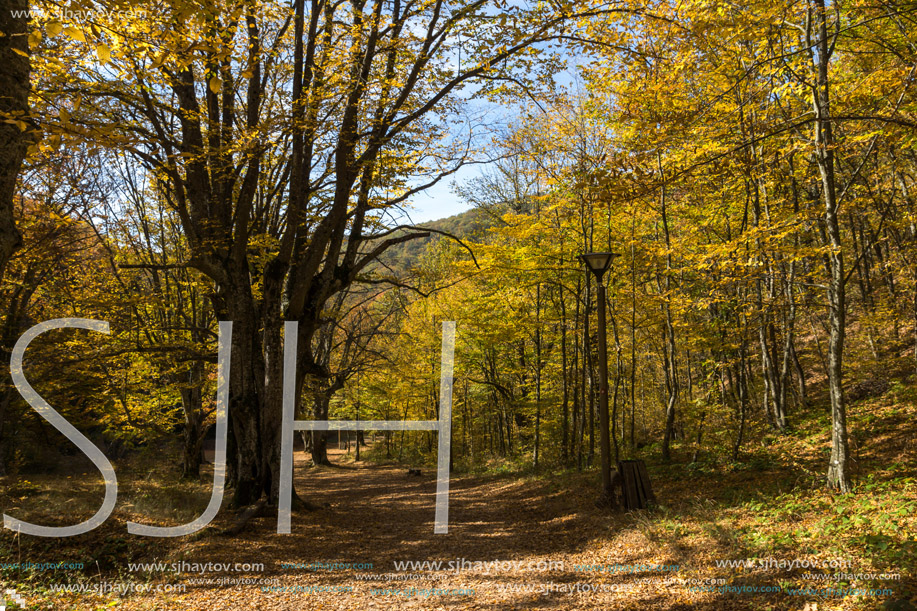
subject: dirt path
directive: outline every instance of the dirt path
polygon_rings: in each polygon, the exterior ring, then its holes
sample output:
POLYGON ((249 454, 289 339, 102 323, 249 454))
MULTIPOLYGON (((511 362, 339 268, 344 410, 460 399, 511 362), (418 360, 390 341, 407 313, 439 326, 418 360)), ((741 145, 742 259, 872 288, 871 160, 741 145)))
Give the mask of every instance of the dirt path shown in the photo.
MULTIPOLYGON (((293 513, 292 535, 277 535, 275 518, 257 518, 236 538, 208 535, 187 543, 166 562, 209 563, 264 563, 264 571, 150 575, 153 589, 167 590, 183 584, 184 593, 158 591, 126 597, 120 609, 233 609, 242 610, 356 609, 751 609, 751 597, 693 593, 671 578, 712 577, 710 569, 696 563, 711 550, 686 544, 680 547, 654 542, 652 533, 642 526, 639 514, 609 516, 593 507, 592 476, 581 476, 561 482, 512 479, 508 477, 454 476, 451 481, 449 534, 433 535, 435 473, 426 471, 419 477, 408 476, 405 469, 364 464, 325 468, 309 468, 300 452, 296 454, 295 477, 297 491, 307 499, 331 503, 325 510, 293 513), (395 562, 442 561, 442 570, 396 570, 395 562), (595 568, 620 565, 616 572, 595 568), (590 571, 576 565, 593 565, 590 571)), ((69 596, 65 608, 89 601, 84 593, 79 600, 69 596)), ((663 496, 682 495, 687 490, 661 490, 663 496)))

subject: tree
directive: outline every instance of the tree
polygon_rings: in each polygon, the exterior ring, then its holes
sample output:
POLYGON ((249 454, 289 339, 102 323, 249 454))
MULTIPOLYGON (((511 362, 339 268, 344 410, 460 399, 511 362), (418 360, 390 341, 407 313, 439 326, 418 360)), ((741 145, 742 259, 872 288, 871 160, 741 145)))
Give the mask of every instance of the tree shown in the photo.
MULTIPOLYGON (((344 4, 298 0, 291 14, 283 4, 231 1, 202 7, 180 1, 163 13, 138 22, 113 11, 88 37, 97 53, 66 72, 79 83, 56 81, 54 61, 48 64, 48 86, 61 101, 60 113, 51 121, 66 138, 80 138, 130 154, 143 164, 180 220, 192 257, 173 263, 197 268, 213 282, 212 305, 219 319, 234 321, 230 390, 231 468, 235 505, 248 505, 263 495, 274 502, 278 492, 283 320, 299 320, 302 371, 317 378, 329 375, 313 351, 328 300, 354 282, 386 248, 426 233, 409 230, 396 236, 383 222, 388 210, 462 166, 476 137, 472 124, 459 138, 444 117, 460 105, 462 88, 477 82, 480 95, 500 95, 529 68, 537 45, 550 41, 577 15, 566 7, 502 8, 483 0, 463 3, 355 1, 344 4), (455 69, 449 64, 459 45, 472 60, 455 69), (81 105, 63 99, 63 91, 82 91, 81 105)), ((61 43, 60 55, 74 54, 72 42, 61 43)))
POLYGON ((5 0, 0 7, 0 164, 0 279, 13 252, 22 245, 22 239, 14 220, 14 197, 18 176, 31 138, 30 134, 32 129, 29 113, 30 75, 28 11, 28 0, 5 0))
MULTIPOLYGON (((836 145, 833 132, 829 67, 836 43, 836 34, 829 34, 828 13, 824 0, 814 0, 807 8, 807 23, 811 29, 806 32, 809 55, 816 71, 815 81, 812 85, 812 104, 815 115, 813 127, 813 141, 815 156, 822 185, 821 193, 824 204, 824 235, 828 252, 826 256, 829 273, 827 300, 829 318, 828 379, 832 418, 832 447, 828 471, 828 486, 844 493, 852 491, 849 469, 849 454, 842 366, 846 331, 846 278, 839 217, 839 202, 835 172, 834 150, 836 145)), ((841 28, 839 17, 834 25, 836 31, 841 28)))
MULTIPOLYGON (((23 178, 23 197, 17 199, 16 214, 22 220, 23 246, 10 260, 0 291, 3 315, 0 319, 0 365, 4 370, 0 383, 0 473, 6 473, 8 460, 16 449, 29 455, 30 446, 27 442, 38 430, 47 440, 47 430, 36 423, 41 419, 20 397, 9 375, 11 349, 24 331, 38 322, 61 317, 96 317, 111 321, 114 329, 121 328, 120 305, 109 300, 118 298, 102 241, 90 225, 79 217, 83 202, 94 195, 84 182, 88 173, 85 157, 76 153, 69 159, 34 159, 23 178)), ((97 353, 98 339, 91 334, 69 334, 49 333, 36 340, 27 353, 28 376, 42 395, 69 419, 85 427, 93 427, 107 440, 114 440, 120 427, 111 423, 121 417, 112 413, 121 407, 112 400, 112 388, 105 376, 106 362, 85 357, 97 353)))

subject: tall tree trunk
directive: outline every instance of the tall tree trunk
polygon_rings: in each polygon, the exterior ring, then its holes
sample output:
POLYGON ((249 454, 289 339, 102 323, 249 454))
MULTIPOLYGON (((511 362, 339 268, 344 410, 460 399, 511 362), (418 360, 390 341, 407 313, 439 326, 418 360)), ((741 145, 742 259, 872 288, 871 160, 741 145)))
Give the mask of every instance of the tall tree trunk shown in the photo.
POLYGON ((560 325, 561 343, 562 407, 562 437, 561 458, 562 464, 567 465, 569 461, 570 431, 570 389, 568 367, 567 338, 567 319, 566 306, 562 288, 558 290, 561 310, 561 321, 560 325))
POLYGON ((5 0, 0 8, 0 96, 0 279, 2 279, 8 262, 14 251, 22 245, 22 238, 15 225, 13 210, 13 201, 18 177, 31 136, 31 122, 29 118, 30 64, 28 38, 29 31, 27 13, 29 6, 27 0, 5 0))
POLYGON ((917 280, 915 280, 914 287, 913 303, 914 341, 914 356, 915 374, 917 374, 917 280))
POLYGON ((573 380, 573 435, 570 441, 570 452, 576 463, 577 469, 582 469, 582 437, 579 433, 582 429, 583 409, 585 394, 585 376, 580 380, 580 372, 586 370, 580 366, 581 362, 579 355, 581 345, 579 341, 580 327, 580 300, 581 280, 577 277, 576 284, 576 307, 573 313, 573 352, 571 376, 573 380))
POLYGON ((738 422, 738 427, 735 441, 733 445, 732 460, 737 461, 739 457, 744 438, 747 418, 749 398, 749 389, 747 381, 747 350, 744 340, 740 348, 740 357, 739 361, 735 366, 735 376, 730 375, 733 387, 738 395, 738 399, 736 407, 736 418, 738 422))
POLYGON ((614 387, 613 391, 611 420, 612 424, 611 438, 613 442, 614 460, 615 465, 620 459, 620 452, 618 436, 618 411, 619 397, 623 374, 622 351, 622 347, 615 318, 615 313, 612 306, 610 316, 614 336, 616 361, 614 387))
POLYGON ((253 504, 259 499, 263 491, 265 481, 261 466, 261 448, 260 425, 264 394, 264 365, 261 328, 252 297, 246 269, 240 281, 228 287, 218 287, 215 309, 221 320, 233 320, 233 326, 230 381, 229 419, 232 454, 232 469, 234 490, 233 505, 239 507, 253 504))
POLYGON ((203 407, 201 383, 203 376, 195 374, 202 373, 203 366, 199 361, 193 363, 190 375, 191 379, 179 382, 179 389, 185 422, 185 427, 183 439, 184 443, 182 478, 197 479, 200 474, 200 468, 202 461, 202 448, 204 436, 203 425, 203 407))
MULTIPOLYGON (((321 465, 330 466, 331 464, 328 458, 327 449, 328 431, 312 431, 311 457, 314 465, 321 465)), ((330 400, 330 394, 319 389, 315 389, 312 394, 313 406, 313 418, 316 420, 327 420, 330 400)))
POLYGON ((593 463, 595 448, 596 388, 596 370, 593 358, 593 352, 590 345, 591 333, 589 324, 592 305, 591 276, 587 276, 586 287, 586 304, 584 310, 583 358, 583 366, 584 410, 588 404, 588 413, 584 415, 583 424, 588 423, 588 452, 585 457, 586 463, 590 467, 593 463))
MULTIPOLYGON (((791 259, 789 263, 789 273, 786 280, 785 288, 786 296, 789 306, 785 327, 786 340, 784 358, 784 390, 788 385, 788 360, 791 360, 798 379, 798 406, 803 408, 807 407, 806 378, 797 354, 795 338, 795 327, 798 315, 798 307, 796 299, 796 261, 791 259)), ((797 216, 800 212, 799 189, 795 174, 794 161, 795 157, 791 155, 788 162, 792 178, 791 182, 794 212, 797 216)), ((801 246, 801 239, 798 233, 794 237, 794 246, 798 251, 801 246)))
POLYGON ((0 383, 2 386, 2 391, 0 391, 0 478, 7 475, 6 461, 7 449, 6 423, 10 404, 14 395, 13 387, 6 381, 0 383))
POLYGON ((630 337, 631 343, 630 366, 630 445, 630 455, 633 456, 636 448, 635 434, 636 378, 636 283, 635 240, 635 218, 632 223, 631 264, 631 318, 630 322, 631 332, 630 337))
POLYGON ((799 388, 798 389, 800 405, 804 407, 808 405, 806 379, 805 372, 800 362, 798 353, 795 346, 795 339, 790 346, 795 371, 797 375, 799 388))
POLYGON ((814 12, 813 19, 817 43, 816 67, 817 71, 817 85, 813 90, 812 100, 815 113, 814 133, 815 155, 822 183, 825 232, 830 250, 827 255, 829 275, 828 290, 829 343, 828 352, 828 380, 832 418, 832 448, 828 472, 828 487, 843 493, 851 492, 852 488, 849 471, 849 453, 845 398, 842 385, 843 377, 842 363, 843 359, 846 325, 845 267, 840 230, 834 159, 835 144, 830 107, 830 95, 828 71, 833 46, 829 38, 825 0, 814 0, 814 12))
POLYGON ((541 416, 542 366, 541 308, 541 286, 539 283, 536 288, 536 319, 535 342, 535 349, 536 405, 535 433, 534 442, 534 454, 533 461, 535 471, 539 468, 541 432, 541 416))
MULTIPOLYGON (((262 477, 262 490, 271 505, 276 505, 279 499, 280 477, 280 460, 282 425, 283 352, 282 331, 283 325, 281 316, 267 316, 262 330, 264 350, 264 400, 259 424, 261 445, 259 458, 262 477)), ((277 303, 271 300, 266 303, 277 303)))
MULTIPOLYGON (((670 303, 671 279, 672 269, 671 240, 668 220, 666 190, 663 186, 660 197, 661 217, 666 253, 664 280, 659 287, 665 291, 662 297, 662 306, 664 317, 664 365, 667 393, 667 397, 665 413, 665 426, 662 447, 662 457, 665 462, 671 460, 670 445, 675 433, 675 426, 676 406, 679 390, 677 373, 675 333, 670 303)), ((659 159, 659 170, 662 174, 661 158, 659 159)))
POLYGON ((796 304, 794 291, 795 279, 795 262, 791 261, 788 265, 789 271, 785 287, 785 292, 788 303, 788 309, 784 318, 784 339, 779 376, 780 390, 777 405, 782 409, 778 415, 782 423, 782 431, 789 427, 786 409, 790 382, 790 370, 795 336, 796 304))

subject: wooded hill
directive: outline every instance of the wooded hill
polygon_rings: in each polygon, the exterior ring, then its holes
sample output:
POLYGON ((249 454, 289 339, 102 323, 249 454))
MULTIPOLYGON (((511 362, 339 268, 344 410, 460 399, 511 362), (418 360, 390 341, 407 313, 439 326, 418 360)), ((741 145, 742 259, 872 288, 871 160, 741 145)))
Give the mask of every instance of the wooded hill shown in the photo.
MULTIPOLYGON (((440 240, 449 238, 440 234, 433 233, 427 237, 416 239, 393 246, 380 258, 380 262, 391 268, 395 275, 402 278, 408 276, 411 269, 421 263, 424 253, 433 245, 437 244, 440 240)), ((429 228, 443 232, 461 240, 480 238, 493 223, 486 215, 476 209, 473 209, 448 217, 417 224, 421 227, 429 228)))

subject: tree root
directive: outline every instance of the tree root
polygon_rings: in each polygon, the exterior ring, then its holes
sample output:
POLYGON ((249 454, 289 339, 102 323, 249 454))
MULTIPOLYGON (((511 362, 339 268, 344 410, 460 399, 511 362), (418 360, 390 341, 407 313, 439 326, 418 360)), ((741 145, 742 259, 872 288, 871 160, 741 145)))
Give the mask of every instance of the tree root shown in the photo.
MULTIPOLYGON (((236 535, 243 531, 251 520, 258 518, 277 516, 277 505, 268 503, 264 498, 256 503, 248 506, 241 510, 234 524, 222 531, 222 535, 232 536, 236 535)), ((291 501, 291 511, 316 511, 329 508, 330 503, 316 504, 304 499, 297 494, 294 489, 291 501)))

